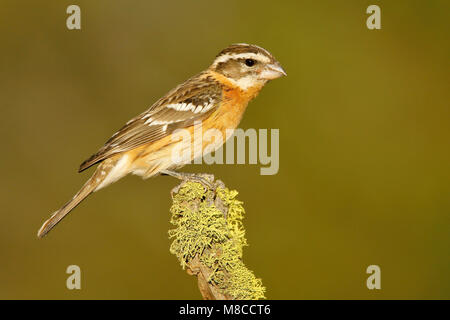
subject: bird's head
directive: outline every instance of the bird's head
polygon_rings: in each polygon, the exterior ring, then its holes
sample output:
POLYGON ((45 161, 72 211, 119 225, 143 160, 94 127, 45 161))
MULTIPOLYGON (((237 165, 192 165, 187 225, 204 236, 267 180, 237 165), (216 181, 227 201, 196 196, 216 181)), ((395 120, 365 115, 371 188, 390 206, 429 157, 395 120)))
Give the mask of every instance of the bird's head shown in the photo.
POLYGON ((248 88, 259 86, 263 86, 267 81, 278 78, 282 76, 287 76, 285 72, 278 61, 266 50, 255 45, 243 44, 233 44, 221 51, 216 57, 209 69, 222 75, 245 91, 248 88))

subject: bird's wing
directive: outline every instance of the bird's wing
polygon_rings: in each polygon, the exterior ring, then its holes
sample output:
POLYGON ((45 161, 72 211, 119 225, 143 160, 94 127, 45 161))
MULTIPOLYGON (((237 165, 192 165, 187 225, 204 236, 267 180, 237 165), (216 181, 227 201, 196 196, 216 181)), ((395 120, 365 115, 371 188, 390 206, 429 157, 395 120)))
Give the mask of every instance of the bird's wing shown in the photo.
POLYGON ((79 172, 116 154, 128 151, 140 146, 156 141, 169 135, 175 130, 179 128, 185 128, 193 125, 197 121, 201 121, 206 118, 220 105, 220 101, 222 97, 222 91, 220 85, 212 78, 201 74, 190 79, 172 90, 153 105, 148 110, 131 120, 109 139, 101 149, 80 165, 79 172))

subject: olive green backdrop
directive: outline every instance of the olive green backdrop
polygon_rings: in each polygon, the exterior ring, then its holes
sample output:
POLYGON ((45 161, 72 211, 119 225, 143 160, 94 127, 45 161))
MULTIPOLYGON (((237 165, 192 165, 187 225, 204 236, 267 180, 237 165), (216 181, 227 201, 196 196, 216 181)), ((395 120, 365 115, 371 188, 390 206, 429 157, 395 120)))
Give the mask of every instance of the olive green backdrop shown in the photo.
POLYGON ((90 197, 42 241, 35 238, 36 231, 51 212, 70 199, 91 173, 77 174, 78 165, 101 146, 122 125, 176 85, 208 66, 222 48, 234 42, 256 43, 272 52, 286 70, 289 76, 270 83, 250 105, 241 124, 242 128, 280 128, 280 170, 276 176, 261 176, 257 165, 187 166, 186 172, 211 172, 224 180, 229 187, 238 189, 247 211, 245 222, 250 246, 245 249, 244 260, 266 286, 268 299, 333 299, 450 298, 450 193, 449 21, 450 1, 178 1, 0 1, 0 104, 1 108, 0 259, 0 298, 51 299, 201 299, 195 279, 185 273, 168 249, 170 189, 179 182, 167 176, 144 181, 133 175, 90 197), (82 9, 82 31, 69 31, 66 27, 66 7, 77 3, 82 9), (65 286, 67 265, 78 264, 82 271, 82 290, 69 291, 65 286), (367 30, 365 9, 371 4, 381 5, 382 30, 367 30), (369 291, 366 286, 366 268, 373 263, 381 267, 381 290, 369 291))

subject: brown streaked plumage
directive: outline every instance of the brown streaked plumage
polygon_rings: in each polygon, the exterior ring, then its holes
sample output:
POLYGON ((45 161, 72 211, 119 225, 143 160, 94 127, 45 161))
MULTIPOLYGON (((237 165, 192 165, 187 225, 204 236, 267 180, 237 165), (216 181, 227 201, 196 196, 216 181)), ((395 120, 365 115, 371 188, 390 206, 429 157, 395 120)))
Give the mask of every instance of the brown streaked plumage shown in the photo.
MULTIPOLYGON (((193 135, 194 123, 201 122, 203 131, 213 128, 219 130, 225 137, 227 129, 236 129, 248 104, 259 92, 268 81, 286 75, 280 65, 268 51, 257 46, 245 44, 235 44, 226 48, 219 53, 210 67, 170 91, 147 110, 131 120, 109 139, 101 149, 80 165, 79 173, 100 162, 93 175, 70 201, 54 213, 42 226, 38 232, 38 237, 43 237, 87 196, 131 173, 147 178, 183 166, 172 161, 171 154, 174 147, 188 148, 192 145, 180 145, 176 129, 186 129, 193 135)), ((191 160, 200 155, 191 153, 191 160)), ((203 141, 202 150, 206 147, 207 143, 203 141)), ((214 147, 219 148, 221 144, 214 147)))

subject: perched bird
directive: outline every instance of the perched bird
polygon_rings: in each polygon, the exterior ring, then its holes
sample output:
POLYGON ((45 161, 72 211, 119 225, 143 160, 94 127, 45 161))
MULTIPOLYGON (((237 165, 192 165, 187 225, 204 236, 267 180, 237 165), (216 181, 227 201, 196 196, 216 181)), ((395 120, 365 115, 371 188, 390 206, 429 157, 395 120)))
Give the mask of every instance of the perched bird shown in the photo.
MULTIPOLYGON (((181 140, 173 136, 183 128, 193 135, 195 123, 201 122, 203 131, 213 128, 227 136, 226 132, 237 127, 249 102, 256 96, 268 81, 286 75, 278 61, 266 50, 255 45, 243 44, 233 44, 221 51, 210 66, 204 71, 196 75, 170 91, 147 110, 131 120, 109 139, 101 149, 81 164, 79 173, 94 165, 99 164, 93 175, 83 186, 73 198, 58 210, 42 225, 37 234, 39 238, 44 236, 88 195, 105 187, 130 173, 141 176, 145 179, 160 174, 165 174, 183 178, 186 174, 173 171, 183 165, 173 161, 171 154, 174 148, 188 148, 192 145, 180 145, 181 140)), ((200 156, 205 144, 203 143, 200 153, 191 153, 187 163, 200 156)), ((212 151, 217 150, 224 141, 215 145, 212 151)))

